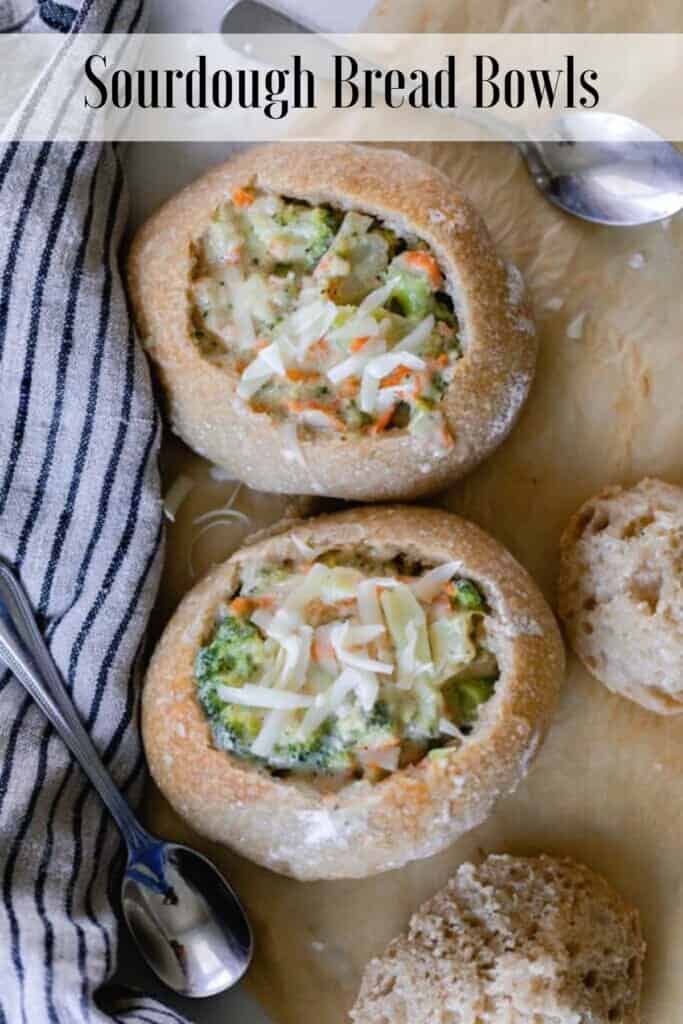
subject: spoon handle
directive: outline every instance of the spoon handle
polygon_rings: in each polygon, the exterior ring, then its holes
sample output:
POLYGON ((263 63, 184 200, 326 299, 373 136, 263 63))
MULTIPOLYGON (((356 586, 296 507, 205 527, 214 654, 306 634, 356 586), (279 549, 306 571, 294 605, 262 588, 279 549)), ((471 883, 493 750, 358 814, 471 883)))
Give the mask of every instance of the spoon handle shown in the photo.
POLYGON ((96 789, 118 825, 131 852, 147 845, 153 840, 139 822, 104 766, 88 734, 82 724, 41 634, 27 595, 8 565, 0 560, 0 659, 30 694, 54 727, 96 789))
MULTIPOLYGON (((285 34, 315 34, 319 42, 331 50, 331 44, 325 33, 304 15, 294 18, 282 8, 277 0, 231 0, 221 22, 220 31, 228 35, 239 34, 249 35, 249 57, 269 64, 273 52, 259 47, 259 36, 285 34)), ((533 144, 526 131, 501 118, 487 110, 466 106, 460 106, 455 110, 456 116, 467 122, 483 128, 499 140, 513 143, 526 155, 526 147, 533 144)), ((365 57, 346 51, 341 51, 360 60, 364 68, 384 73, 388 69, 365 57)))

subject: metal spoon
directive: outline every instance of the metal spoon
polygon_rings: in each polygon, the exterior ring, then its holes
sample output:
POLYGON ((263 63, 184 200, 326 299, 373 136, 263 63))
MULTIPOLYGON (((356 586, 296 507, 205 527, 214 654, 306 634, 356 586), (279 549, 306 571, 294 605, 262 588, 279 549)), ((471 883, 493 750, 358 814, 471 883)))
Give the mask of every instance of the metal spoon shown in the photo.
POLYGON ((26 594, 9 567, 0 560, 0 659, 36 701, 92 782, 119 827, 129 852, 122 888, 122 906, 130 931, 151 968, 168 987, 185 996, 206 998, 234 985, 247 970, 253 953, 253 938, 247 917, 234 891, 206 858, 184 846, 162 841, 144 830, 103 765, 80 720, 41 635, 26 594))
MULTIPOLYGON (((550 123, 547 133, 554 141, 538 142, 528 138, 520 141, 518 130, 487 111, 458 107, 458 116, 484 127, 497 137, 513 143, 518 148, 537 187, 548 200, 566 212, 588 221, 614 226, 635 226, 671 217, 683 208, 683 155, 672 145, 639 123, 621 115, 586 111, 567 114, 550 123), (585 138, 588 133, 601 139, 598 143, 585 138)), ((221 25, 222 33, 256 36, 265 33, 304 33, 322 31, 314 22, 293 19, 275 3, 262 3, 257 0, 238 0, 228 8, 221 25)), ((248 55, 258 58, 253 41, 248 55)))

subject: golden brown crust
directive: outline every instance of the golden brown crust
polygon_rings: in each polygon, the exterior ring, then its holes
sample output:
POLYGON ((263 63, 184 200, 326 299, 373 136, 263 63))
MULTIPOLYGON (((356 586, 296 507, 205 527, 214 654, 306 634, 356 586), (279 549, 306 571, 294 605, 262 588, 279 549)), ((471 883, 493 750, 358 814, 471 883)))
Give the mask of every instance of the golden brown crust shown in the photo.
POLYGON ((563 650, 554 618, 532 580, 505 549, 474 525, 453 515, 432 509, 396 506, 364 508, 302 521, 287 531, 242 549, 211 573, 185 597, 168 626, 151 661, 143 697, 143 735, 151 772, 168 800, 199 832, 276 871, 302 879, 363 877, 436 853, 487 816, 495 800, 518 784, 539 746, 556 703, 564 662, 563 650), (294 534, 319 553, 332 547, 367 545, 377 554, 413 553, 427 564, 462 560, 463 571, 481 586, 493 611, 493 636, 501 673, 494 697, 487 705, 483 724, 459 750, 403 770, 374 785, 364 781, 353 782, 335 794, 323 794, 308 782, 278 779, 212 747, 208 724, 197 700, 193 671, 194 659, 214 620, 217 606, 232 591, 242 561, 302 557, 292 538, 294 534))
POLYGON ((134 240, 128 263, 129 286, 138 327, 167 394, 172 426, 194 449, 258 490, 323 494, 357 500, 406 499, 433 492, 467 472, 497 446, 510 430, 531 386, 536 354, 535 334, 519 273, 499 260, 481 218, 443 173, 401 152, 344 144, 294 144, 253 148, 209 172, 164 205, 142 228, 134 240), (283 459, 281 432, 266 413, 257 413, 235 399, 236 375, 204 358, 189 335, 188 283, 191 266, 190 242, 201 234, 214 209, 229 197, 233 186, 251 184, 289 196, 362 210, 423 238, 438 256, 454 295, 464 333, 464 353, 443 401, 443 410, 456 443, 450 453, 438 458, 422 449, 406 431, 392 430, 378 437, 364 436, 349 440, 319 437, 301 444, 308 467, 283 459))

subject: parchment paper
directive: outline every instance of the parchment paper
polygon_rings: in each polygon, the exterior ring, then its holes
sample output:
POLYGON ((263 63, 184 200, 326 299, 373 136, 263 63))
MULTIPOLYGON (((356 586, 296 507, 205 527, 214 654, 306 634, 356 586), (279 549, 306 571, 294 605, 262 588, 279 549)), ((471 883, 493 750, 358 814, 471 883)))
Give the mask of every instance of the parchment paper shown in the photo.
MULTIPOLYGON (((564 215, 539 198, 515 152, 503 145, 440 144, 412 149, 450 174, 482 210, 501 252, 521 266, 531 290, 541 337, 538 372, 531 398, 513 435, 489 461, 439 502, 473 519, 503 542, 533 574, 553 604, 559 534, 570 513, 595 490, 610 482, 634 482, 649 473, 683 484, 683 353, 682 349, 683 219, 639 229, 619 230, 586 225, 564 215)), ((198 844, 222 865, 243 896, 256 929, 257 955, 247 983, 277 1024, 340 1024, 354 998, 364 964, 406 925, 410 913, 441 885, 461 861, 485 851, 571 855, 601 872, 641 910, 647 945, 643 1024, 681 1024, 683 1012, 683 718, 660 718, 606 691, 571 658, 560 709, 543 750, 517 794, 501 803, 489 822, 434 859, 366 881, 304 884, 278 877, 190 834, 156 793, 149 800, 149 823, 160 832, 198 844)), ((602 29, 672 30, 675 5, 657 3, 657 12, 626 25, 628 17, 605 19, 606 5, 583 3, 580 27, 576 5, 569 25, 562 16, 549 23, 547 11, 560 4, 488 4, 488 16, 471 16, 468 4, 459 5, 459 17, 445 16, 452 4, 432 1, 417 15, 412 4, 404 3, 404 21, 380 12, 378 26, 395 30, 602 29)), ((201 461, 175 444, 167 452, 169 477, 190 467, 200 480, 170 530, 160 618, 165 617, 190 582, 187 572, 187 546, 196 512, 222 503, 235 485, 211 481, 201 461)), ((216 527, 194 550, 197 570, 228 554, 241 532, 216 527)), ((258 515, 263 523, 281 513, 284 501, 258 498, 258 515)), ((241 491, 235 506, 245 508, 241 491)))

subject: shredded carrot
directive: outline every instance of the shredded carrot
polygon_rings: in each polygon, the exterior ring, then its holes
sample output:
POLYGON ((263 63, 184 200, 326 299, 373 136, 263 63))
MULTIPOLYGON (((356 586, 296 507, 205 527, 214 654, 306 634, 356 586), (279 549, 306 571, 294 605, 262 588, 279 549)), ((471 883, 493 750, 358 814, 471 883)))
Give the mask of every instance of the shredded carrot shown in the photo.
POLYGON ((308 371, 295 368, 291 368, 286 371, 286 375, 289 380, 293 382, 304 382, 317 380, 321 375, 315 371, 308 371))
POLYGON ((413 377, 414 381, 413 394, 417 398, 426 388, 427 381, 423 372, 416 372, 413 377))
POLYGON ((350 347, 350 351, 355 352, 359 351, 367 344, 370 339, 369 336, 361 336, 352 340, 350 347))
POLYGON ((344 398, 351 398, 357 396, 360 386, 360 379, 354 376, 351 376, 342 381, 338 389, 339 395, 344 398))
POLYGON ((253 602, 257 607, 262 608, 268 608, 272 607, 275 603, 275 597, 272 595, 259 595, 252 598, 253 602))
POLYGON ((315 268, 313 276, 318 276, 326 271, 334 257, 334 254, 328 251, 320 260, 315 268))
POLYGON ((317 637, 313 642, 311 650, 312 659, 317 662, 327 659, 331 659, 335 657, 335 652, 333 647, 329 640, 324 641, 317 637))
POLYGON ((384 431, 390 424, 394 414, 395 408, 391 407, 382 414, 371 427, 370 433, 374 435, 384 431))
POLYGON ((267 340, 261 339, 257 339, 254 343, 254 348, 256 351, 260 351, 265 348, 268 347, 269 343, 267 340))
POLYGON ((323 336, 310 346, 309 351, 312 354, 325 356, 329 350, 329 346, 327 341, 323 336))
POLYGON ((254 603, 250 598, 240 596, 233 599, 230 603, 229 607, 231 612, 238 617, 246 617, 253 611, 254 603))
POLYGON ((249 207, 254 202, 255 198, 252 192, 241 187, 237 187, 232 190, 231 197, 233 204, 239 208, 249 207))
POLYGON ((442 285, 443 279, 436 260, 432 255, 421 250, 406 251, 403 255, 403 261, 412 269, 416 269, 426 273, 433 288, 437 291, 442 285))
POLYGON ((449 362, 449 358, 447 352, 443 352, 438 355, 434 361, 438 367, 446 367, 449 362))
POLYGON ((455 445, 455 441, 452 435, 447 428, 443 428, 441 433, 442 435, 442 440, 444 447, 448 449, 452 449, 455 445))
POLYGON ((289 400, 286 404, 288 411, 297 414, 309 410, 313 410, 321 412, 328 418, 335 429, 342 430, 346 430, 346 425, 342 419, 336 415, 332 409, 322 403, 315 400, 289 400))
POLYGON ((391 387, 400 385, 405 378, 405 377, 410 375, 412 371, 408 367, 402 366, 398 366, 386 376, 382 379, 382 387, 391 387))

